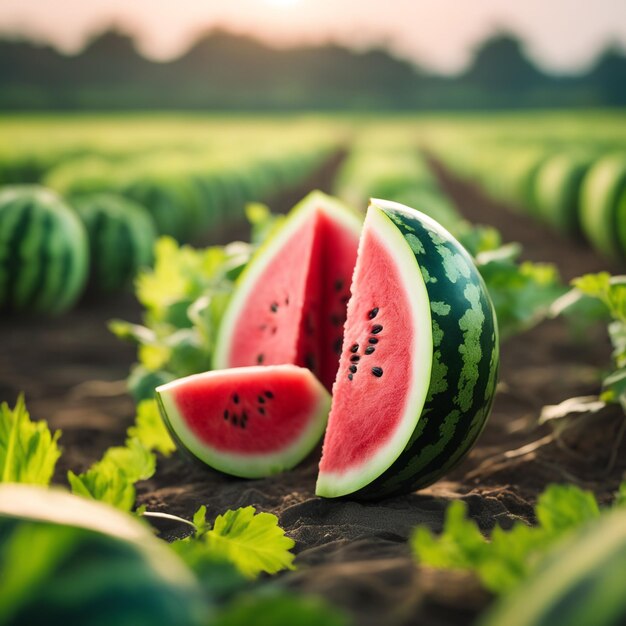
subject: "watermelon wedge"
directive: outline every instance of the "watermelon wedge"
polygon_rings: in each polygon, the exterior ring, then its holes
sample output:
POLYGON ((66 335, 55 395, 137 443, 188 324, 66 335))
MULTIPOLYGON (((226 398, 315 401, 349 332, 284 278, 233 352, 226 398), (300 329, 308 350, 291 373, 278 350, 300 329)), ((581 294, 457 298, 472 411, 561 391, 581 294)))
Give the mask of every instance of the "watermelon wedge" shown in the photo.
POLYGON ((219 329, 214 362, 215 369, 260 365, 269 365, 289 363, 306 367, 313 371, 329 391, 332 387, 338 366, 351 279, 355 263, 362 219, 338 201, 319 192, 313 192, 293 209, 282 228, 261 247, 242 275, 219 329))
POLYGON ((333 393, 332 408, 326 433, 316 490, 319 496, 377 498, 408 492, 435 482, 466 454, 482 430, 489 413, 496 386, 499 353, 495 313, 484 284, 469 255, 445 229, 424 214, 393 202, 373 200, 368 211, 360 242, 347 313, 342 353, 333 393))
POLYGON ((202 373, 179 379, 157 387, 156 392, 163 419, 180 448, 211 467, 228 474, 246 478, 256 478, 270 475, 293 467, 305 458, 320 440, 326 425, 330 404, 330 395, 309 370, 291 365, 267 366, 254 366, 202 373))

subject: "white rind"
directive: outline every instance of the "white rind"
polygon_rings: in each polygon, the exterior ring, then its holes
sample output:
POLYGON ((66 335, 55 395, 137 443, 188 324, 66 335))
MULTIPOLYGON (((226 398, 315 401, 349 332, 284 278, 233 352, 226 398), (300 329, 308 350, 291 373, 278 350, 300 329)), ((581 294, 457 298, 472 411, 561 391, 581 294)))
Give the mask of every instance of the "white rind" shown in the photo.
MULTIPOLYGON (((412 363, 410 393, 406 400, 404 412, 396 430, 387 442, 371 457, 360 466, 352 468, 344 472, 319 472, 315 493, 320 496, 332 498, 348 495, 368 485, 385 472, 397 459, 406 447, 416 428, 427 397, 431 377, 433 352, 432 325, 429 296, 418 264, 414 254, 400 231, 379 207, 385 206, 386 201, 372 201, 368 210, 363 232, 369 228, 375 231, 389 251, 392 258, 396 259, 407 298, 409 302, 415 324, 412 352, 414 356, 412 363)), ((360 245, 357 266, 363 262, 360 245)))
POLYGON ((340 202, 318 191, 314 191, 308 195, 292 210, 284 224, 279 231, 260 247, 238 280, 236 289, 223 316, 217 338, 213 365, 214 369, 225 369, 231 366, 229 359, 229 354, 236 326, 239 320, 240 313, 260 277, 274 257, 277 250, 281 249, 298 229, 319 210, 332 217, 357 234, 361 231, 362 224, 358 215, 340 202))
POLYGON ((260 478, 292 468, 305 458, 315 447, 324 433, 330 408, 330 397, 327 391, 309 370, 292 365, 278 365, 276 366, 256 366, 217 371, 211 371, 182 378, 157 387, 156 391, 159 397, 168 427, 172 430, 185 448, 197 458, 212 468, 234 476, 245 478, 260 478), (174 391, 195 379, 226 377, 232 380, 239 376, 243 379, 248 379, 252 375, 267 376, 277 372, 294 372, 306 377, 315 394, 319 396, 319 403, 314 409, 308 424, 297 439, 289 446, 271 454, 266 453, 254 455, 248 454, 226 453, 200 441, 187 425, 182 417, 174 400, 174 391))

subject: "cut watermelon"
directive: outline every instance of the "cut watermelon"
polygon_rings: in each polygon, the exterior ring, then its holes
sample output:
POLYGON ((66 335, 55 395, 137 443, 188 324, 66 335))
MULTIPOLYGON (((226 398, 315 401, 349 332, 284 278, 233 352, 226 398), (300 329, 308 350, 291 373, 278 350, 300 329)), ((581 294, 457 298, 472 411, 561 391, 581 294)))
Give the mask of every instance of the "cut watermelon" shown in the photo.
POLYGON ((337 371, 351 279, 356 258, 361 222, 357 215, 337 201, 319 192, 313 192, 293 210, 278 233, 262 246, 239 280, 237 289, 224 316, 218 335, 214 365, 216 369, 257 365, 268 365, 289 363, 307 367, 317 375, 327 389, 331 389, 337 371))
POLYGON ((309 370, 291 365, 281 365, 266 367, 243 367, 194 375, 165 384, 155 389, 164 420, 180 447, 213 468, 235 476, 253 478, 270 475, 293 467, 308 455, 319 441, 324 431, 330 406, 330 395, 309 370))
POLYGON ((333 392, 333 403, 325 438, 316 493, 328 497, 351 495, 366 498, 389 496, 409 491, 432 483, 455 465, 471 447, 481 431, 489 413, 495 389, 498 363, 498 346, 495 313, 484 284, 469 255, 453 237, 432 219, 410 208, 386 201, 371 201, 361 238, 348 308, 342 355, 333 392))

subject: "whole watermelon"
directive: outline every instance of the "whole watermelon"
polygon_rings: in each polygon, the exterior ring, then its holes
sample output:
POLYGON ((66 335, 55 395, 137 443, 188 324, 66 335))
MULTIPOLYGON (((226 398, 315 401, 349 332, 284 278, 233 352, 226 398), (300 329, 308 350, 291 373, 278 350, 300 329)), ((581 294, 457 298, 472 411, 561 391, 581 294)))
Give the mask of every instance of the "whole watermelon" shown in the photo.
POLYGON ((0 309, 33 313, 58 314, 70 308, 80 296, 84 288, 88 273, 88 241, 84 227, 76 215, 59 196, 44 187, 33 185, 4 186, 0 191, 0 309))
POLYGON ((114 194, 106 193, 99 193, 80 197, 72 202, 88 233, 91 256, 90 284, 93 289, 104 293, 116 291, 128 286, 139 270, 151 264, 156 234, 154 223, 150 215, 144 207, 130 200, 114 194))
POLYGON ((104 504, 75 496, 60 490, 14 484, 0 485, 0 626, 12 626, 44 624, 70 626, 200 626, 210 623, 210 607, 195 577, 168 545, 152 535, 150 529, 131 516, 104 504))

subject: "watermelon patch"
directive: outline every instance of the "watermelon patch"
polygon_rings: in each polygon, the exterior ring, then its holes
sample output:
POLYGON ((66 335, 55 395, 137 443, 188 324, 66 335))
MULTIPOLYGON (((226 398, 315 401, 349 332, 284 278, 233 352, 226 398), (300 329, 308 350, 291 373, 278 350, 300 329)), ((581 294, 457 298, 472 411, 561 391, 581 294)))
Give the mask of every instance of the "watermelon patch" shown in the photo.
POLYGON ((309 370, 290 365, 264 367, 254 366, 207 372, 179 379, 156 388, 157 397, 163 418, 179 447, 214 469, 236 476, 247 478, 263 477, 292 468, 306 457, 320 440, 326 425, 330 404, 330 395, 309 370))

